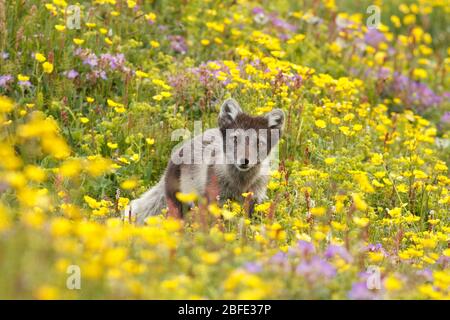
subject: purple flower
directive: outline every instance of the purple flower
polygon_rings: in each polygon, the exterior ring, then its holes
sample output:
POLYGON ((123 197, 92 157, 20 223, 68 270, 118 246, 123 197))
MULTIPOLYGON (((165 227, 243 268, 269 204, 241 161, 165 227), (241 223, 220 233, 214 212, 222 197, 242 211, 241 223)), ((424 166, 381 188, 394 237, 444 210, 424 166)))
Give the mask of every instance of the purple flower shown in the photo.
POLYGON ((295 253, 299 254, 304 257, 314 253, 315 252, 315 248, 313 244, 309 242, 303 240, 299 240, 297 243, 297 246, 295 247, 290 248, 290 253, 295 253))
POLYGON ((391 73, 391 72, 388 68, 382 67, 378 70, 377 78, 380 79, 388 79, 390 77, 391 73))
POLYGON ((83 64, 88 65, 92 68, 97 66, 98 64, 98 60, 97 56, 93 53, 91 53, 83 60, 83 64))
POLYGON ((276 254, 271 257, 270 262, 273 263, 278 264, 282 264, 286 262, 287 260, 287 254, 283 252, 277 252, 276 254))
POLYGON ((187 45, 185 40, 184 37, 177 35, 171 35, 170 37, 169 35, 170 44, 171 48, 176 52, 183 54, 185 54, 187 51, 187 45))
POLYGON ((27 80, 28 81, 20 81, 18 82, 19 86, 21 86, 23 88, 30 88, 32 86, 31 82, 27 80))
POLYGON ((289 23, 282 19, 277 17, 273 17, 271 20, 272 24, 276 27, 287 31, 295 32, 297 28, 297 27, 289 23))
POLYGON ((369 244, 366 248, 366 250, 374 252, 375 251, 379 251, 384 248, 382 248, 382 244, 380 243, 376 243, 378 244, 369 244))
POLYGON ((369 290, 365 281, 353 283, 351 291, 347 294, 349 298, 355 300, 374 300, 379 299, 379 290, 369 290))
POLYGON ((337 255, 341 257, 343 259, 348 263, 352 262, 353 260, 352 256, 350 254, 345 247, 341 246, 333 245, 329 245, 326 251, 325 252, 325 257, 327 258, 331 258, 337 255))
POLYGON ((256 7, 252 9, 252 13, 255 14, 264 14, 264 9, 260 7, 256 7))
POLYGON ((431 270, 427 268, 426 269, 420 270, 419 269, 416 273, 417 275, 425 278, 427 282, 428 281, 433 281, 433 275, 431 270))
MULTIPOLYGON (((440 120, 442 122, 440 123, 445 123, 450 124, 450 112, 446 111, 448 112, 445 112, 443 116, 442 116, 440 120)), ((0 85, 1 87, 1 83, 0 81, 0 85)))
POLYGON ((73 79, 74 79, 79 76, 79 73, 75 70, 74 69, 64 72, 64 74, 67 78, 72 80, 73 79))
POLYGON ((437 261, 437 264, 442 265, 444 269, 448 267, 450 264, 450 257, 444 256, 446 255, 441 255, 437 261))
POLYGON ((394 72, 394 80, 392 84, 392 90, 397 93, 401 93, 405 97, 403 101, 407 104, 414 104, 422 109, 440 104, 445 97, 446 99, 445 93, 442 97, 438 95, 431 89, 425 84, 411 79, 406 76, 401 74, 397 72, 394 72))
POLYGON ((90 80, 94 80, 94 81, 98 79, 99 78, 104 79, 102 80, 107 80, 106 72, 102 70, 95 70, 93 71, 87 75, 87 78, 90 80))
POLYGON ((258 273, 262 271, 262 267, 260 263, 248 262, 250 263, 246 263, 245 266, 244 266, 247 271, 251 273, 258 273))
POLYGON ((123 70, 125 63, 125 58, 124 54, 120 54, 112 55, 108 53, 109 54, 103 54, 100 56, 101 64, 104 65, 109 65, 109 67, 113 70, 114 70, 118 69, 123 70))
POLYGON ((14 78, 10 75, 3 75, 1 76, 0 77, 0 87, 2 87, 2 88, 6 89, 6 88, 10 82, 12 82, 14 78))
POLYGON ((336 269, 327 261, 315 256, 311 260, 302 262, 297 266, 296 271, 297 274, 306 277, 308 280, 313 281, 324 278, 328 279, 334 277, 336 274, 336 269))
POLYGON ((365 35, 364 40, 367 44, 373 47, 377 48, 380 43, 385 41, 386 39, 383 33, 381 32, 376 29, 369 29, 365 35))
POLYGON ((383 253, 384 256, 388 256, 389 255, 387 251, 382 247, 382 244, 378 243, 376 244, 369 244, 365 249, 366 251, 375 252, 379 252, 383 253))

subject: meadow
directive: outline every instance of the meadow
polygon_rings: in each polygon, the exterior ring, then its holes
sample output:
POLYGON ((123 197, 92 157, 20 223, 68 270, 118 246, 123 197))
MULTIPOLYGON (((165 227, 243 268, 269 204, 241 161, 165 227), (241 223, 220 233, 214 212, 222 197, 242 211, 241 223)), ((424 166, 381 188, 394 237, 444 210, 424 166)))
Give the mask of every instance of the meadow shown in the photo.
POLYGON ((384 1, 294 0, 255 1, 115 0, 70 1, 0 0, 0 299, 450 299, 450 76, 449 2, 443 0, 384 1), (176 141, 171 141, 171 132, 182 127, 193 131, 194 121, 202 121, 204 128, 216 127, 220 103, 230 96, 239 101, 244 110, 256 116, 280 107, 286 115, 278 169, 272 171, 267 201, 258 205, 250 218, 246 202, 194 207, 183 219, 167 217, 164 211, 140 226, 120 214, 127 205, 160 179, 176 141))

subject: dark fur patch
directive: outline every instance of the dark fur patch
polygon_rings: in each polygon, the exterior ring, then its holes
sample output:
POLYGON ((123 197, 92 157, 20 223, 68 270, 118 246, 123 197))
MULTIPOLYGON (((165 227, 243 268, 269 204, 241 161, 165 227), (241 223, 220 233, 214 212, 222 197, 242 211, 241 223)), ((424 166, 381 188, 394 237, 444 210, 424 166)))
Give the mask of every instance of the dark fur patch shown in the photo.
POLYGON ((263 129, 267 129, 268 127, 268 122, 267 118, 258 116, 251 116, 247 114, 243 113, 239 113, 230 128, 234 129, 238 129, 238 128, 247 130, 248 129, 256 129, 254 130, 263 129))
POLYGON ((165 193, 168 203, 171 203, 173 205, 174 209, 178 210, 178 214, 181 215, 183 214, 181 202, 176 198, 176 193, 180 191, 181 166, 177 165, 170 161, 168 165, 167 171, 165 177, 165 193))

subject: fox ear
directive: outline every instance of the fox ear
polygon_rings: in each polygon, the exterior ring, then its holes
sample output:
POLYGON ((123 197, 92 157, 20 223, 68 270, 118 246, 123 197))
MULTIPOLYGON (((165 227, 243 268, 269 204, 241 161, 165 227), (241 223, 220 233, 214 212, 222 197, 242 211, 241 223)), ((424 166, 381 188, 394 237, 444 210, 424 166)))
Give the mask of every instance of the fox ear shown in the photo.
POLYGON ((284 112, 280 109, 275 109, 265 115, 265 117, 268 121, 268 127, 271 129, 282 129, 284 122, 284 112))
POLYGON ((231 98, 225 100, 221 107, 219 115, 218 124, 219 122, 219 127, 225 127, 234 122, 238 114, 242 113, 242 109, 237 101, 231 98))

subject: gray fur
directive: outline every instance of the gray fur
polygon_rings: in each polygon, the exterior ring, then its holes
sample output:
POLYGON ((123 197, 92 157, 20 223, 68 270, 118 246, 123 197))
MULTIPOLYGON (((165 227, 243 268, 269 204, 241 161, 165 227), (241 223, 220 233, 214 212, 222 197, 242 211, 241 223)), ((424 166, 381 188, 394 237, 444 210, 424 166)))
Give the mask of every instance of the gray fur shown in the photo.
MULTIPOLYGON (((208 173, 211 174, 211 165, 213 174, 217 177, 219 188, 219 203, 223 203, 227 199, 242 200, 242 193, 252 191, 257 203, 264 201, 266 197, 267 184, 269 176, 270 154, 260 162, 245 171, 240 170, 233 164, 227 164, 225 160, 225 153, 223 149, 223 134, 219 128, 208 129, 202 134, 184 143, 171 154, 171 164, 156 185, 143 194, 140 198, 133 200, 124 212, 125 217, 135 217, 137 224, 143 224, 148 216, 160 214, 163 209, 167 207, 165 179, 174 163, 180 171, 179 180, 179 192, 188 193, 194 192, 203 197, 207 192, 208 180, 208 173), (180 163, 180 155, 190 154, 193 148, 194 159, 201 158, 204 162, 190 164, 180 163), (215 150, 215 154, 205 159, 204 149, 215 150), (200 147, 195 148, 197 142, 200 147)), ((229 99, 222 105, 218 123, 222 128, 234 120, 237 114, 242 113, 238 103, 233 99, 229 99)), ((265 115, 268 127, 281 129, 285 117, 281 110, 277 109, 265 115)))

